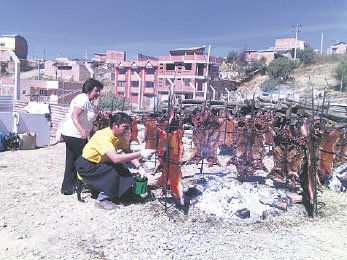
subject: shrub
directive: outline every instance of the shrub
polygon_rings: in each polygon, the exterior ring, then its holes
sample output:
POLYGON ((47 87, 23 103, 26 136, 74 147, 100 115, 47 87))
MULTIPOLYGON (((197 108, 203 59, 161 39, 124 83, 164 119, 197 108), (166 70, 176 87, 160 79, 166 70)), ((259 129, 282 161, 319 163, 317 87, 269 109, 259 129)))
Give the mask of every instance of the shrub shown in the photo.
MULTIPOLYGON (((113 91, 109 91, 109 92, 101 94, 98 105, 102 110, 108 111, 112 111, 115 109, 123 109, 123 99, 117 98, 114 93, 113 91)), ((124 110, 131 108, 128 102, 124 102, 124 110)))
POLYGON ((301 63, 306 64, 306 65, 314 63, 316 60, 316 56, 317 56, 314 52, 314 50, 310 48, 306 48, 306 49, 298 51, 298 58, 299 58, 301 63))
POLYGON ((289 77, 289 76, 294 70, 297 66, 296 62, 285 57, 281 57, 272 61, 271 62, 268 67, 268 72, 270 76, 271 77, 276 80, 278 80, 282 82, 286 81, 289 77))
POLYGON ((277 87, 279 84, 280 83, 276 80, 272 79, 268 79, 264 81, 261 85, 261 89, 265 92, 270 92, 277 89, 277 87))
POLYGON ((340 82, 342 81, 343 83, 342 88, 343 92, 346 88, 347 82, 347 61, 342 61, 337 67, 335 71, 334 72, 334 77, 340 82))

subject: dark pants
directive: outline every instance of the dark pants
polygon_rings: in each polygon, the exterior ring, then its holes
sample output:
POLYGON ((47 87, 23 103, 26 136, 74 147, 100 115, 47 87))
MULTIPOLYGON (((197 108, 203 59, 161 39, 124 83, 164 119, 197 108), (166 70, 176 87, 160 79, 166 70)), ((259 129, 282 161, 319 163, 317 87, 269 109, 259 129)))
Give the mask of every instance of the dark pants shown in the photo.
POLYGON ((133 178, 129 170, 124 167, 123 164, 115 164, 111 162, 97 163, 89 161, 85 159, 82 156, 77 159, 76 164, 76 168, 79 174, 83 178, 83 182, 87 183, 100 192, 104 192, 107 196, 120 198, 125 192, 131 188, 134 183, 133 178))
POLYGON ((75 163, 78 157, 82 155, 82 153, 83 149, 87 142, 87 141, 88 140, 79 138, 61 135, 66 145, 66 160, 64 177, 61 189, 61 192, 66 194, 70 194, 74 192, 77 184, 77 176, 76 172, 75 163))

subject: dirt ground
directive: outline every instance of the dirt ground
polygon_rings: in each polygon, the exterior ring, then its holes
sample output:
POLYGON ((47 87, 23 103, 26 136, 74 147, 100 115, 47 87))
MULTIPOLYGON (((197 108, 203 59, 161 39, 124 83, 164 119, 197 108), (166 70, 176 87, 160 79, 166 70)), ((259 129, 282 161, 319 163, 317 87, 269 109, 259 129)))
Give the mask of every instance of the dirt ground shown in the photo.
MULTIPOLYGON (((170 207, 166 212, 163 205, 157 200, 141 203, 131 203, 113 211, 106 211, 95 207, 94 202, 89 193, 83 193, 86 203, 78 202, 75 194, 68 196, 60 195, 60 187, 63 176, 65 157, 65 143, 58 143, 57 145, 31 150, 8 151, 0 153, 0 195, 2 199, 0 206, 0 259, 246 259, 346 259, 347 237, 347 193, 339 193, 324 189, 319 195, 319 213, 312 218, 308 217, 303 205, 297 204, 291 207, 282 215, 251 223, 219 219, 207 215, 192 205, 186 214, 178 208, 170 207)), ((187 187, 195 181, 199 168, 195 165, 182 167, 184 186, 187 187)), ((215 167, 206 168, 206 172, 217 172, 222 169, 215 167)), ((191 152, 190 145, 186 144, 185 159, 191 152)), ((223 165, 229 158, 219 156, 220 161, 223 165)), ((266 159, 267 166, 271 166, 271 157, 266 159)), ((143 147, 142 144, 133 146, 134 150, 143 147)), ((265 185, 273 188, 271 181, 267 181, 265 185)))

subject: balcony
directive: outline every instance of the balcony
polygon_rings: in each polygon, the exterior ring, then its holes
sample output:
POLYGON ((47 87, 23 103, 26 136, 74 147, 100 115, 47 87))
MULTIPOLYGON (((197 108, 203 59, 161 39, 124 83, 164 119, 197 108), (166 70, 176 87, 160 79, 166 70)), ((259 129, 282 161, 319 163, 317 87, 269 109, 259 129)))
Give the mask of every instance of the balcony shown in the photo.
POLYGON ((154 88, 145 88, 144 90, 144 94, 153 95, 154 95, 154 88))
POLYGON ((138 88, 139 87, 131 87, 131 93, 135 93, 138 94, 139 93, 138 88))

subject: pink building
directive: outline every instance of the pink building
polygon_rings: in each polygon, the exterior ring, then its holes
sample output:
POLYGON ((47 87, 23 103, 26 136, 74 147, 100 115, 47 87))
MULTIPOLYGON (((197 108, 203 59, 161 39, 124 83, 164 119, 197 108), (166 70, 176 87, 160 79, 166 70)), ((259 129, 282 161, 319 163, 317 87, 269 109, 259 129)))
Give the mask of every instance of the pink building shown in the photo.
MULTIPOLYGON (((78 94, 82 92, 82 83, 65 82, 61 81, 43 80, 25 80, 21 79, 20 82, 20 100, 25 102, 32 101, 48 103, 53 103, 62 105, 66 105, 70 104, 71 100, 78 94)), ((13 77, 2 77, 0 80, 1 89, 0 90, 0 95, 10 95, 14 96, 15 82, 13 77)))
POLYGON ((269 49, 263 50, 250 50, 246 51, 246 59, 249 60, 256 59, 254 60, 259 60, 264 57, 266 60, 266 65, 269 65, 271 61, 279 57, 286 57, 290 59, 294 58, 295 54, 295 45, 297 51, 300 50, 304 50, 304 49, 309 47, 309 46, 305 41, 297 40, 294 38, 286 38, 282 39, 276 39, 275 42, 275 47, 270 47, 269 49))
POLYGON ((117 63, 115 77, 115 89, 117 97, 123 96, 131 103, 144 108, 153 106, 156 102, 160 102, 168 99, 170 91, 174 93, 176 97, 183 99, 206 99, 215 92, 210 82, 218 80, 218 70, 219 66, 222 62, 222 58, 217 58, 210 56, 208 62, 208 56, 205 52, 205 47, 171 50, 169 56, 161 56, 157 58, 139 54, 137 61, 124 61, 117 63))
POLYGON ((302 50, 309 47, 309 46, 305 41, 297 40, 294 38, 284 38, 282 39, 276 39, 275 44, 275 49, 276 49, 295 48, 295 44, 297 49, 302 50))
POLYGON ((156 89, 158 77, 158 61, 154 60, 136 60, 132 61, 120 61, 116 64, 115 75, 115 92, 117 97, 125 97, 127 101, 133 104, 140 104, 144 107, 148 107, 154 104, 154 100, 157 93, 157 89, 156 89))
POLYGON ((119 51, 111 50, 107 50, 106 53, 95 53, 93 58, 90 60, 95 61, 101 63, 117 63, 120 61, 125 61, 126 59, 126 55, 125 51, 119 51))
POLYGON ((343 42, 340 42, 328 48, 327 53, 330 54, 340 54, 347 53, 347 44, 343 42))
POLYGON ((71 61, 65 58, 66 59, 62 59, 58 60, 60 62, 47 61, 45 62, 45 66, 44 75, 51 78, 58 80, 66 81, 83 82, 87 79, 91 77, 91 73, 83 62, 79 61, 71 61))
POLYGON ((169 92, 172 91, 177 98, 178 95, 182 99, 206 99, 210 97, 214 91, 213 87, 208 83, 219 79, 218 70, 222 62, 222 58, 217 58, 209 56, 205 53, 205 46, 201 47, 190 48, 184 49, 184 48, 172 50, 170 52, 170 56, 160 56, 158 59, 159 66, 158 73, 158 83, 157 90, 159 103, 160 102, 168 99, 169 92))

